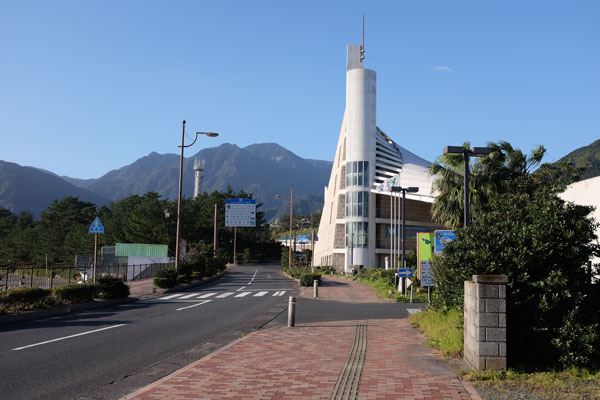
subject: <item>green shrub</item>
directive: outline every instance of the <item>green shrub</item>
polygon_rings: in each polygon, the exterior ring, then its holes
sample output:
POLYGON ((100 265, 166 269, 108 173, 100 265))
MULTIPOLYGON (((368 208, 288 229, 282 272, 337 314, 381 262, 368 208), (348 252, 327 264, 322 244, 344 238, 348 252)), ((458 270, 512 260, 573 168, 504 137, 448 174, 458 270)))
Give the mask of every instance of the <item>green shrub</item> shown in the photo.
POLYGON ((0 294, 0 312, 16 311, 25 310, 29 310, 46 307, 51 301, 50 297, 52 292, 52 289, 44 289, 35 287, 33 288, 18 288, 7 291, 0 294))
POLYGON ((202 279, 203 277, 203 273, 201 272, 196 271, 191 274, 191 279, 194 281, 198 281, 202 279))
POLYGON ((315 267, 315 272, 319 272, 322 274, 336 274, 337 272, 336 268, 332 266, 317 266, 319 267, 315 267))
POLYGON ((190 283, 190 279, 192 278, 187 276, 189 275, 182 274, 181 275, 177 275, 177 281, 178 285, 181 285, 190 283))
POLYGON ((68 305, 90 302, 94 301, 94 296, 98 289, 98 284, 90 283, 84 284, 71 284, 58 287, 53 289, 53 295, 60 303, 68 305))
POLYGON ((153 280, 154 285, 159 288, 172 288, 177 286, 177 272, 173 269, 165 269, 158 271, 156 276, 153 280))
POLYGON ((300 285, 303 286, 312 286, 314 285, 314 281, 317 280, 319 285, 320 285, 321 281, 321 274, 317 273, 306 272, 306 273, 300 275, 299 280, 300 285))
POLYGON ((509 276, 507 303, 507 345, 511 352, 513 365, 527 367, 534 359, 536 365, 559 366, 592 366, 600 361, 600 329, 598 307, 587 294, 589 278, 585 265, 591 257, 599 251, 595 231, 597 225, 589 216, 591 208, 567 203, 554 194, 539 191, 531 195, 502 195, 490 202, 470 227, 456 231, 456 240, 448 244, 433 267, 436 287, 432 301, 435 306, 462 310, 464 281, 477 274, 501 274, 509 276))
POLYGON ((130 289, 128 285, 124 283, 122 279, 108 275, 100 277, 97 281, 98 286, 97 297, 107 299, 113 299, 127 297, 130 295, 130 289))

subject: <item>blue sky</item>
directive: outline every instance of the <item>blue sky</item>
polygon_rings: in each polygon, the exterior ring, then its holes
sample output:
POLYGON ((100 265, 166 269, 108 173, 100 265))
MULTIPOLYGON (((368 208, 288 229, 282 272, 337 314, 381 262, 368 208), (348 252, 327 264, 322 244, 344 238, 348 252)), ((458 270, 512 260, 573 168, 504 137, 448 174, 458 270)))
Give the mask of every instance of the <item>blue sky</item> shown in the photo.
POLYGON ((187 120, 188 132, 209 130, 221 133, 217 139, 202 137, 185 155, 228 142, 243 146, 255 143, 276 142, 305 158, 333 160, 345 103, 345 61, 347 44, 361 44, 362 13, 366 13, 366 67, 377 71, 377 121, 380 128, 407 149, 433 162, 445 145, 459 145, 466 140, 479 147, 490 141, 505 140, 527 152, 541 143, 548 149, 546 161, 555 161, 567 153, 600 138, 600 1, 294 1, 53 1, 3 0, 0 4, 0 159, 38 167, 76 178, 96 178, 152 152, 177 154, 183 118, 187 120))

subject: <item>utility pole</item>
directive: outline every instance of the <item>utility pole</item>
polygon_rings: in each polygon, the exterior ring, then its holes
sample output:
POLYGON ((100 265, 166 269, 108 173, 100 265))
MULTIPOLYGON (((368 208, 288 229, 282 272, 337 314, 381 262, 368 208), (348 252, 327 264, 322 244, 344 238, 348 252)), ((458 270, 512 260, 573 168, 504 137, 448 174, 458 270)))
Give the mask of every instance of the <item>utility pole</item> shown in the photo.
POLYGON ((214 207, 214 227, 213 252, 214 256, 216 256, 217 244, 217 205, 215 202, 214 207))

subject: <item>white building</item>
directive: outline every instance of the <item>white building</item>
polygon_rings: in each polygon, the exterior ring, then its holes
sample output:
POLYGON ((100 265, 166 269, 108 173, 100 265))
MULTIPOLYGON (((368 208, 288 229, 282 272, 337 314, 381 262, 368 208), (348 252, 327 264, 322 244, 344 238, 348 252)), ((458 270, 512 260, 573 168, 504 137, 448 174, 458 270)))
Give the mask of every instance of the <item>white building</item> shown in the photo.
MULTIPOLYGON (((569 201, 579 205, 590 206, 595 207, 595 210, 590 215, 598 222, 600 222, 600 176, 576 182, 570 185, 560 197, 567 201, 569 201)), ((600 258, 596 257, 592 259, 592 263, 595 264, 600 263, 600 258)), ((596 234, 600 239, 600 227, 596 229, 596 234)))
POLYGON ((380 268, 397 266, 396 259, 401 250, 401 241, 399 236, 401 216, 398 201, 392 199, 389 192, 379 193, 376 189, 387 179, 398 177, 395 186, 420 188, 417 194, 407 194, 406 215, 407 251, 416 246, 415 232, 431 232, 442 227, 431 222, 430 209, 433 199, 431 180, 427 169, 430 163, 398 145, 376 125, 376 71, 363 68, 362 46, 347 46, 346 105, 329 183, 325 190, 325 201, 319 229, 319 240, 315 247, 315 265, 333 265, 348 272, 351 264, 380 268))

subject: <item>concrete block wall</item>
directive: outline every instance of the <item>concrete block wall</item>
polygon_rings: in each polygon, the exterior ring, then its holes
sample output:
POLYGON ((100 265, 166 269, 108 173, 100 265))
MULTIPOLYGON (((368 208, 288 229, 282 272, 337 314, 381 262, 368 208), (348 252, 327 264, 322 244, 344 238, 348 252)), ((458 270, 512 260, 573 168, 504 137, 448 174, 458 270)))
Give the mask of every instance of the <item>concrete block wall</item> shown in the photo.
POLYGON ((506 370, 507 366, 506 359, 507 350, 506 343, 506 286, 508 282, 508 277, 504 275, 473 275, 472 281, 464 281, 464 359, 472 368, 483 371, 496 370, 506 370))

